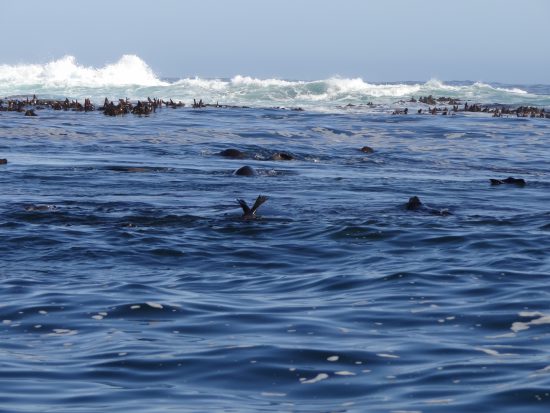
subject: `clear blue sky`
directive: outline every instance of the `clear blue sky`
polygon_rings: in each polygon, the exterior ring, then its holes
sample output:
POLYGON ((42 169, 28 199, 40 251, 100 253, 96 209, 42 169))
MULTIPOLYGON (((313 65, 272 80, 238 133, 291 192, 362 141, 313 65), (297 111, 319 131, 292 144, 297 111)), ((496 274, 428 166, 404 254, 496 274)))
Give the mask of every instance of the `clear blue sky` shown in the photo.
POLYGON ((260 77, 313 80, 338 75, 345 77, 361 77, 367 81, 425 80, 432 78, 451 80, 497 81, 511 83, 550 83, 550 1, 546 0, 376 0, 196 0, 192 1, 176 0, 27 0, 23 1, 3 1, 0 10, 2 37, 0 44, 0 64, 43 63, 69 54, 75 56, 80 64, 99 67, 116 61, 124 54, 136 54, 146 61, 161 77, 231 77, 238 74, 260 77))

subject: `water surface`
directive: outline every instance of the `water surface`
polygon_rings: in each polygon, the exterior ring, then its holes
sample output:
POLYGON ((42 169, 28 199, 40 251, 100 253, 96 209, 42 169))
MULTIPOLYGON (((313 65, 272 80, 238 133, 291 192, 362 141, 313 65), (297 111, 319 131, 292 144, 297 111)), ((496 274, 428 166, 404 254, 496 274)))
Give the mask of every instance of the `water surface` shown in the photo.
POLYGON ((0 169, 0 410, 8 412, 187 412, 487 412, 547 412, 550 406, 550 258, 550 160, 548 119, 494 118, 478 114, 393 116, 385 112, 337 111, 328 112, 262 109, 182 109, 163 109, 149 117, 107 117, 100 113, 40 111, 35 119, 11 112, 0 112, 0 157, 9 159, 0 169), (269 197, 254 220, 242 220, 236 197, 251 203, 260 193, 269 197), (524 177, 527 186, 490 185, 489 178, 524 177), (218 154, 229 147, 246 152, 247 159, 226 159, 218 154), (427 208, 409 212, 404 203, 416 194, 427 208), (234 176, 234 170, 248 164, 259 172, 255 177, 234 176), (273 161, 272 154, 283 151, 293 154, 293 161, 273 161), (375 149, 371 155, 359 151, 365 144, 375 149))

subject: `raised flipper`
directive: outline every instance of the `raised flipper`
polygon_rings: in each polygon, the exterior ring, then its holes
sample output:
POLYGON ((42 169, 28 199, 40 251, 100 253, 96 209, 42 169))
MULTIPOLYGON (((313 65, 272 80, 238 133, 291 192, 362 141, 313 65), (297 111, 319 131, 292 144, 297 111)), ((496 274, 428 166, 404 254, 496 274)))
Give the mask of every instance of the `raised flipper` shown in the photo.
POLYGON ((242 199, 237 199, 237 201, 243 210, 243 216, 252 215, 251 209, 248 207, 247 202, 242 199))
POLYGON ((249 207, 246 202, 242 199, 237 199, 237 201, 243 210, 243 214, 242 217, 246 219, 255 218, 256 216, 256 212, 258 209, 268 198, 267 196, 259 195, 256 200, 252 208, 249 208, 249 207))
POLYGON ((266 201, 268 200, 268 198, 267 196, 259 195, 256 200, 251 210, 251 212, 254 216, 259 207, 266 201))

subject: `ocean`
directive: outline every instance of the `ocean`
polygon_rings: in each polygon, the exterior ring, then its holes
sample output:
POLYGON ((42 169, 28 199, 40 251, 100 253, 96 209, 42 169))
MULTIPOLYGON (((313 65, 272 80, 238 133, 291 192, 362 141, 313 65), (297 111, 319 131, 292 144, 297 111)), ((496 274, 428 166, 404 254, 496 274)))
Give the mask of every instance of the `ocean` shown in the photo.
POLYGON ((93 100, 95 111, 54 110, 46 105, 35 105, 35 117, 16 111, 0 111, 0 205, 0 412, 354 412, 416 413, 453 412, 546 413, 550 408, 550 153, 550 85, 511 85, 464 81, 370 83, 362 79, 286 80, 236 76, 230 79, 162 79, 138 56, 123 56, 118 62, 98 68, 82 67, 70 56, 43 65, 0 65, 0 93, 6 109, 8 100, 47 99, 93 100), (97 108, 108 100, 172 99, 186 106, 164 106, 147 115, 106 116, 97 108), (253 216, 244 216, 237 198, 251 206, 260 194, 269 197, 253 216), (535 108, 542 117, 519 116, 504 109, 535 108), (243 165, 253 168, 252 177, 235 173, 243 165), (437 104, 421 103, 418 98, 432 95, 437 104), (465 103, 489 110, 463 111, 465 103), (223 156, 227 149, 239 150, 236 157, 223 156), (193 98, 209 106, 192 108, 193 98), (408 202, 415 196, 423 203, 418 207, 408 202))

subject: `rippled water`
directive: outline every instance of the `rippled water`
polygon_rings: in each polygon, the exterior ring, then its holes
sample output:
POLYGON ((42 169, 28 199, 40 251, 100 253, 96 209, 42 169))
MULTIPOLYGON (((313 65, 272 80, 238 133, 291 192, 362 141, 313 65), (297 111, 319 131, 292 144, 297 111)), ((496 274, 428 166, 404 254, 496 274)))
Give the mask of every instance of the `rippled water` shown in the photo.
POLYGON ((315 113, 265 109, 164 109, 150 117, 106 117, 102 114, 40 111, 38 118, 26 118, 17 113, 0 112, 0 157, 9 161, 0 167, 0 410, 8 412, 259 412, 548 412, 550 407, 550 122, 546 119, 512 118, 495 119, 481 115, 433 116, 393 116, 383 113, 315 113), (260 193, 270 197, 255 220, 242 220, 236 197, 251 203, 260 193), (524 177, 527 186, 490 185, 489 178, 524 177), (218 154, 229 147, 246 152, 248 159, 225 159, 218 154), (419 196, 427 208, 409 212, 404 205, 413 194, 419 196), (257 177, 236 176, 232 173, 245 164, 258 170, 257 177), (272 161, 273 152, 291 152, 293 161, 272 161), (358 150, 365 144, 375 149, 371 155, 358 150))

